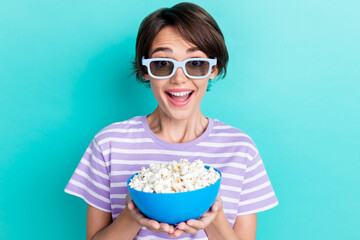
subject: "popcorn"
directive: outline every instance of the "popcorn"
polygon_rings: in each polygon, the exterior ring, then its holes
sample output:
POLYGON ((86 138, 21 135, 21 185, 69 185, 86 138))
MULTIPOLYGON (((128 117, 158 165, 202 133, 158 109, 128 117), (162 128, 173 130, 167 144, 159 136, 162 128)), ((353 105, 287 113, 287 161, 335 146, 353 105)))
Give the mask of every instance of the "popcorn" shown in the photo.
POLYGON ((129 184, 130 187, 140 191, 154 193, 170 193, 185 192, 203 188, 215 183, 220 178, 220 174, 211 167, 208 169, 205 168, 203 162, 200 160, 195 160, 194 162, 190 162, 186 159, 182 159, 178 162, 174 161, 168 163, 150 164, 149 168, 142 167, 140 172, 132 178, 129 184))

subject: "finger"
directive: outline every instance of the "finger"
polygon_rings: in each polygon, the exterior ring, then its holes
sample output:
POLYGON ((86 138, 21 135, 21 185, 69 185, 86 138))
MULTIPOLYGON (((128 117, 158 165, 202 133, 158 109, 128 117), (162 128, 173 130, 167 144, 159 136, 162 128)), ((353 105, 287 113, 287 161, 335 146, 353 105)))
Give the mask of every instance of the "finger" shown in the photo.
POLYGON ((197 233, 200 229, 196 229, 183 222, 182 222, 178 224, 177 227, 179 229, 185 232, 193 235, 197 233))
POLYGON ((131 210, 135 208, 135 205, 133 201, 131 200, 127 203, 127 207, 131 210))
POLYGON ((160 228, 160 224, 157 221, 150 219, 143 215, 141 211, 136 207, 134 209, 130 210, 130 212, 133 217, 140 225, 145 227, 148 228, 156 229, 156 230, 160 228))
POLYGON ((170 224, 164 223, 160 223, 160 230, 162 230, 164 232, 168 233, 172 233, 174 231, 174 227, 169 225, 170 224))
POLYGON ((132 202, 132 198, 130 194, 127 194, 125 198, 125 201, 126 205, 130 202, 132 202))
POLYGON ((211 221, 210 222, 208 218, 202 218, 199 220, 192 219, 187 221, 187 225, 188 225, 193 228, 196 229, 200 230, 204 229, 209 225, 211 221))
POLYGON ((149 229, 150 230, 159 230, 160 228, 160 223, 152 219, 146 218, 147 217, 142 217, 139 221, 140 225, 141 225, 149 229))
POLYGON ((212 206, 211 209, 212 212, 218 212, 220 208, 220 203, 216 200, 212 206))
POLYGON ((186 233, 185 232, 185 231, 179 229, 175 229, 173 233, 168 233, 169 237, 178 237, 186 233))

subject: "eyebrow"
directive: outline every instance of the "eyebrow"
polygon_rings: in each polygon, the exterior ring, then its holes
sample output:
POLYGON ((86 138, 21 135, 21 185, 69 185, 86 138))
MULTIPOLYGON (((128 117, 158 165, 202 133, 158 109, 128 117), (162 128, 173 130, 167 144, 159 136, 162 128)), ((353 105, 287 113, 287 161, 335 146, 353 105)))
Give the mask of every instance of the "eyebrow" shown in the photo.
POLYGON ((167 52, 171 52, 173 51, 169 48, 163 47, 159 47, 155 49, 150 55, 151 56, 155 53, 161 51, 167 52))
POLYGON ((193 47, 186 50, 188 51, 185 52, 189 53, 197 51, 199 51, 201 50, 197 47, 193 47))
MULTIPOLYGON (((172 49, 165 47, 159 47, 157 48, 152 52, 150 56, 151 56, 155 53, 161 51, 168 52, 172 52, 172 49)), ((192 47, 186 50, 188 51, 185 52, 189 53, 197 51, 199 51, 201 50, 197 47, 192 47)))

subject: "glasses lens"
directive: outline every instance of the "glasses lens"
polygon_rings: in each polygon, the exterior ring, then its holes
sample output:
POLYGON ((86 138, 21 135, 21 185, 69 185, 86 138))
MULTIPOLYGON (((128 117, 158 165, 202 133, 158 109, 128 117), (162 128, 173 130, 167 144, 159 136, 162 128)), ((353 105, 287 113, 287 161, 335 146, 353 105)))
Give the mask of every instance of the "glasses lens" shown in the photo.
POLYGON ((188 61, 185 66, 186 66, 186 70, 189 75, 194 76, 201 77, 199 76, 204 76, 208 73, 209 69, 209 63, 208 61, 200 60, 190 60, 192 61, 188 61))
POLYGON ((164 76, 168 76, 172 73, 174 66, 174 65, 171 61, 161 60, 157 61, 157 60, 155 61, 151 61, 150 66, 150 70, 152 74, 152 75, 161 77, 164 76))

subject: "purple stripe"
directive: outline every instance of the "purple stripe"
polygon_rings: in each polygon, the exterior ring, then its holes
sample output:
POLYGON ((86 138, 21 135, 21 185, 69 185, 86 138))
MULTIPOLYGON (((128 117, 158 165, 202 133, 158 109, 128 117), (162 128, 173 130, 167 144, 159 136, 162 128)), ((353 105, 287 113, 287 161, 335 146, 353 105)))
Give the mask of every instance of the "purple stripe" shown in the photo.
POLYGON ((245 178, 250 178, 256 176, 256 175, 261 173, 265 171, 265 169, 263 165, 262 164, 258 166, 254 169, 250 171, 245 173, 245 178))
MULTIPOLYGON (((96 179, 96 181, 104 184, 105 185, 109 185, 109 180, 92 172, 89 167, 90 166, 85 165, 84 163, 80 162, 79 166, 78 164, 78 169, 79 169, 88 174, 91 178, 96 179)), ((99 170, 98 171, 103 173, 106 175, 108 175, 105 171, 105 174, 104 171, 102 169, 91 166, 92 170, 93 169, 99 170)))
MULTIPOLYGON (((142 166, 143 167, 148 168, 150 163, 148 162, 149 163, 144 162, 143 164, 131 164, 131 160, 127 160, 129 164, 124 164, 122 163, 118 164, 112 163, 111 171, 122 171, 126 170, 131 171, 140 171, 142 166)), ((236 175, 242 176, 245 170, 246 169, 229 166, 219 166, 221 167, 216 166, 216 167, 219 171, 228 173, 236 175)), ((204 161, 205 166, 206 165, 213 166, 213 163, 210 161, 204 161)), ((156 163, 157 162, 162 162, 160 158, 156 160, 150 160, 156 163)), ((189 161, 193 161, 197 159, 198 158, 192 159, 188 158, 189 161)), ((222 163, 218 163, 216 164, 220 164, 222 163)))
POLYGON ((221 196, 229 197, 234 198, 239 198, 240 194, 240 192, 236 191, 227 190, 221 189, 219 192, 221 196))
MULTIPOLYGON (((99 152, 95 146, 94 141, 92 141, 87 149, 89 149, 95 157, 101 160, 104 160, 103 155, 101 152, 99 152)), ((85 151, 84 155, 90 155, 90 153, 86 152, 85 151)), ((99 148, 101 151, 100 147, 99 148)))
POLYGON ((111 193, 114 194, 126 194, 128 193, 128 189, 127 186, 123 186, 125 187, 112 187, 112 189, 111 193))
MULTIPOLYGON (((253 156, 255 156, 257 152, 247 146, 235 146, 221 147, 197 146, 196 148, 196 152, 213 153, 222 153, 239 152, 248 153, 253 156)), ((129 149, 133 150, 142 149, 154 149, 154 143, 148 142, 135 143, 121 142, 111 142, 111 144, 110 145, 109 142, 101 144, 101 148, 103 152, 110 149, 110 148, 117 149, 129 149)), ((184 151, 188 151, 191 152, 192 148, 189 148, 184 151)))
POLYGON ((267 175, 265 175, 251 182, 244 184, 243 185, 242 190, 246 190, 257 186, 262 184, 268 181, 269 181, 269 179, 267 175))
MULTIPOLYGON (((111 199, 111 204, 114 205, 125 205, 125 199, 123 198, 117 198, 115 199, 111 199)), ((119 192, 116 192, 113 190, 112 189, 110 193, 112 194, 116 194, 119 192)), ((126 194, 128 193, 127 191, 126 194)), ((124 193, 119 193, 122 194, 124 193)))
MULTIPOLYGON (((93 159, 91 154, 90 154, 86 152, 83 156, 82 158, 88 161, 89 162, 91 167, 105 174, 108 174, 108 170, 106 166, 100 164, 93 159)), ((103 160, 102 163, 103 161, 105 165, 105 163, 103 160)), ((101 159, 100 160, 101 162, 101 159)))
POLYGON ((269 206, 277 202, 277 199, 275 195, 267 199, 254 203, 248 204, 249 205, 240 206, 238 210, 238 214, 243 213, 241 212, 246 212, 255 210, 269 206))
POLYGON ((273 192, 273 190, 271 186, 270 185, 262 189, 257 190, 257 191, 241 195, 240 201, 245 201, 251 199, 260 197, 267 194, 271 192, 273 192))
MULTIPOLYGON (((103 197, 108 197, 109 195, 109 191, 107 191, 94 185, 94 184, 87 179, 81 176, 76 173, 73 174, 72 179, 85 185, 90 189, 100 195, 105 196, 103 197)), ((109 182, 107 182, 107 185, 103 183, 102 184, 106 186, 108 186, 109 182)), ((93 181, 97 182, 94 177, 93 179, 92 177, 93 181)))
POLYGON ((203 142, 220 143, 229 143, 229 138, 233 138, 234 139, 230 142, 243 142, 247 143, 252 144, 254 148, 256 148, 252 140, 247 137, 237 136, 230 137, 226 137, 220 136, 222 137, 216 136, 210 136, 203 142))
POLYGON ((126 183, 128 179, 133 175, 131 174, 127 174, 123 175, 112 175, 111 177, 111 181, 115 183, 115 182, 117 183, 124 182, 126 183))
MULTIPOLYGON (((102 134, 96 137, 96 141, 99 142, 104 139, 107 138, 111 137, 126 138, 144 138, 149 136, 143 131, 142 130, 138 130, 142 132, 112 132, 100 133, 102 134)), ((144 128, 140 125, 134 125, 134 126, 129 129, 137 129, 144 128)))
POLYGON ((219 195, 223 197, 228 197, 237 199, 235 198, 239 198, 240 194, 239 192, 224 190, 225 189, 220 189, 219 191, 219 195))
MULTIPOLYGON (((246 134, 238 129, 234 128, 227 128, 225 129, 213 129, 212 134, 223 133, 235 133, 246 134)), ((250 138, 249 136, 248 138, 250 138)))
POLYGON ((233 172, 238 173, 240 170, 242 174, 247 161, 247 158, 239 157, 239 156, 224 158, 226 157, 209 157, 211 158, 205 157, 183 156, 177 155, 179 156, 173 155, 168 155, 150 154, 152 155, 142 154, 139 155, 135 154, 130 154, 124 155, 120 154, 112 153, 112 160, 111 164, 112 166, 112 170, 114 170, 114 166, 117 167, 127 167, 133 164, 131 161, 143 161, 143 165, 135 164, 141 168, 141 166, 147 166, 152 162, 170 162, 174 160, 178 161, 182 158, 186 158, 191 162, 195 160, 200 159, 204 162, 205 165, 210 165, 215 163, 218 164, 224 164, 224 166, 234 163, 239 164, 243 164, 244 168, 235 168, 233 172), (127 163, 116 163, 116 160, 127 161, 127 163))
MULTIPOLYGON (((81 188, 70 183, 69 183, 66 188, 67 189, 80 195, 81 196, 92 205, 98 208, 102 208, 106 210, 111 211, 111 209, 110 204, 103 201, 93 196, 85 190, 81 188)), ((106 197, 109 198, 109 196, 106 197)))
MULTIPOLYGON (((168 234, 166 233, 161 233, 153 232, 147 229, 141 229, 138 234, 138 236, 144 237, 149 236, 155 236, 160 237, 165 239, 169 239, 168 234)), ((183 235, 182 236, 178 238, 173 238, 175 239, 179 239, 192 237, 194 239, 202 238, 206 237, 205 231, 201 230, 194 235, 187 234, 183 235)))
MULTIPOLYGON (((186 158, 190 161, 198 159, 202 160, 204 162, 214 162, 218 163, 218 161, 220 161, 225 158, 221 156, 197 156, 198 152, 194 152, 193 151, 194 155, 186 156, 182 155, 181 152, 177 155, 164 153, 165 154, 151 153, 120 153, 116 152, 116 153, 112 152, 110 157, 114 160, 145 160, 145 159, 149 161, 159 160, 166 161, 174 161, 172 160, 178 161, 182 158, 186 158)), ((232 155, 234 156, 229 156, 228 159, 229 161, 229 158, 236 158, 240 159, 244 157, 238 156, 236 156, 232 155)), ((243 164, 242 162, 246 160, 247 160, 246 156, 245 159, 241 161, 235 161, 235 162, 243 164)), ((190 152, 188 151, 183 151, 186 152, 190 152)))

